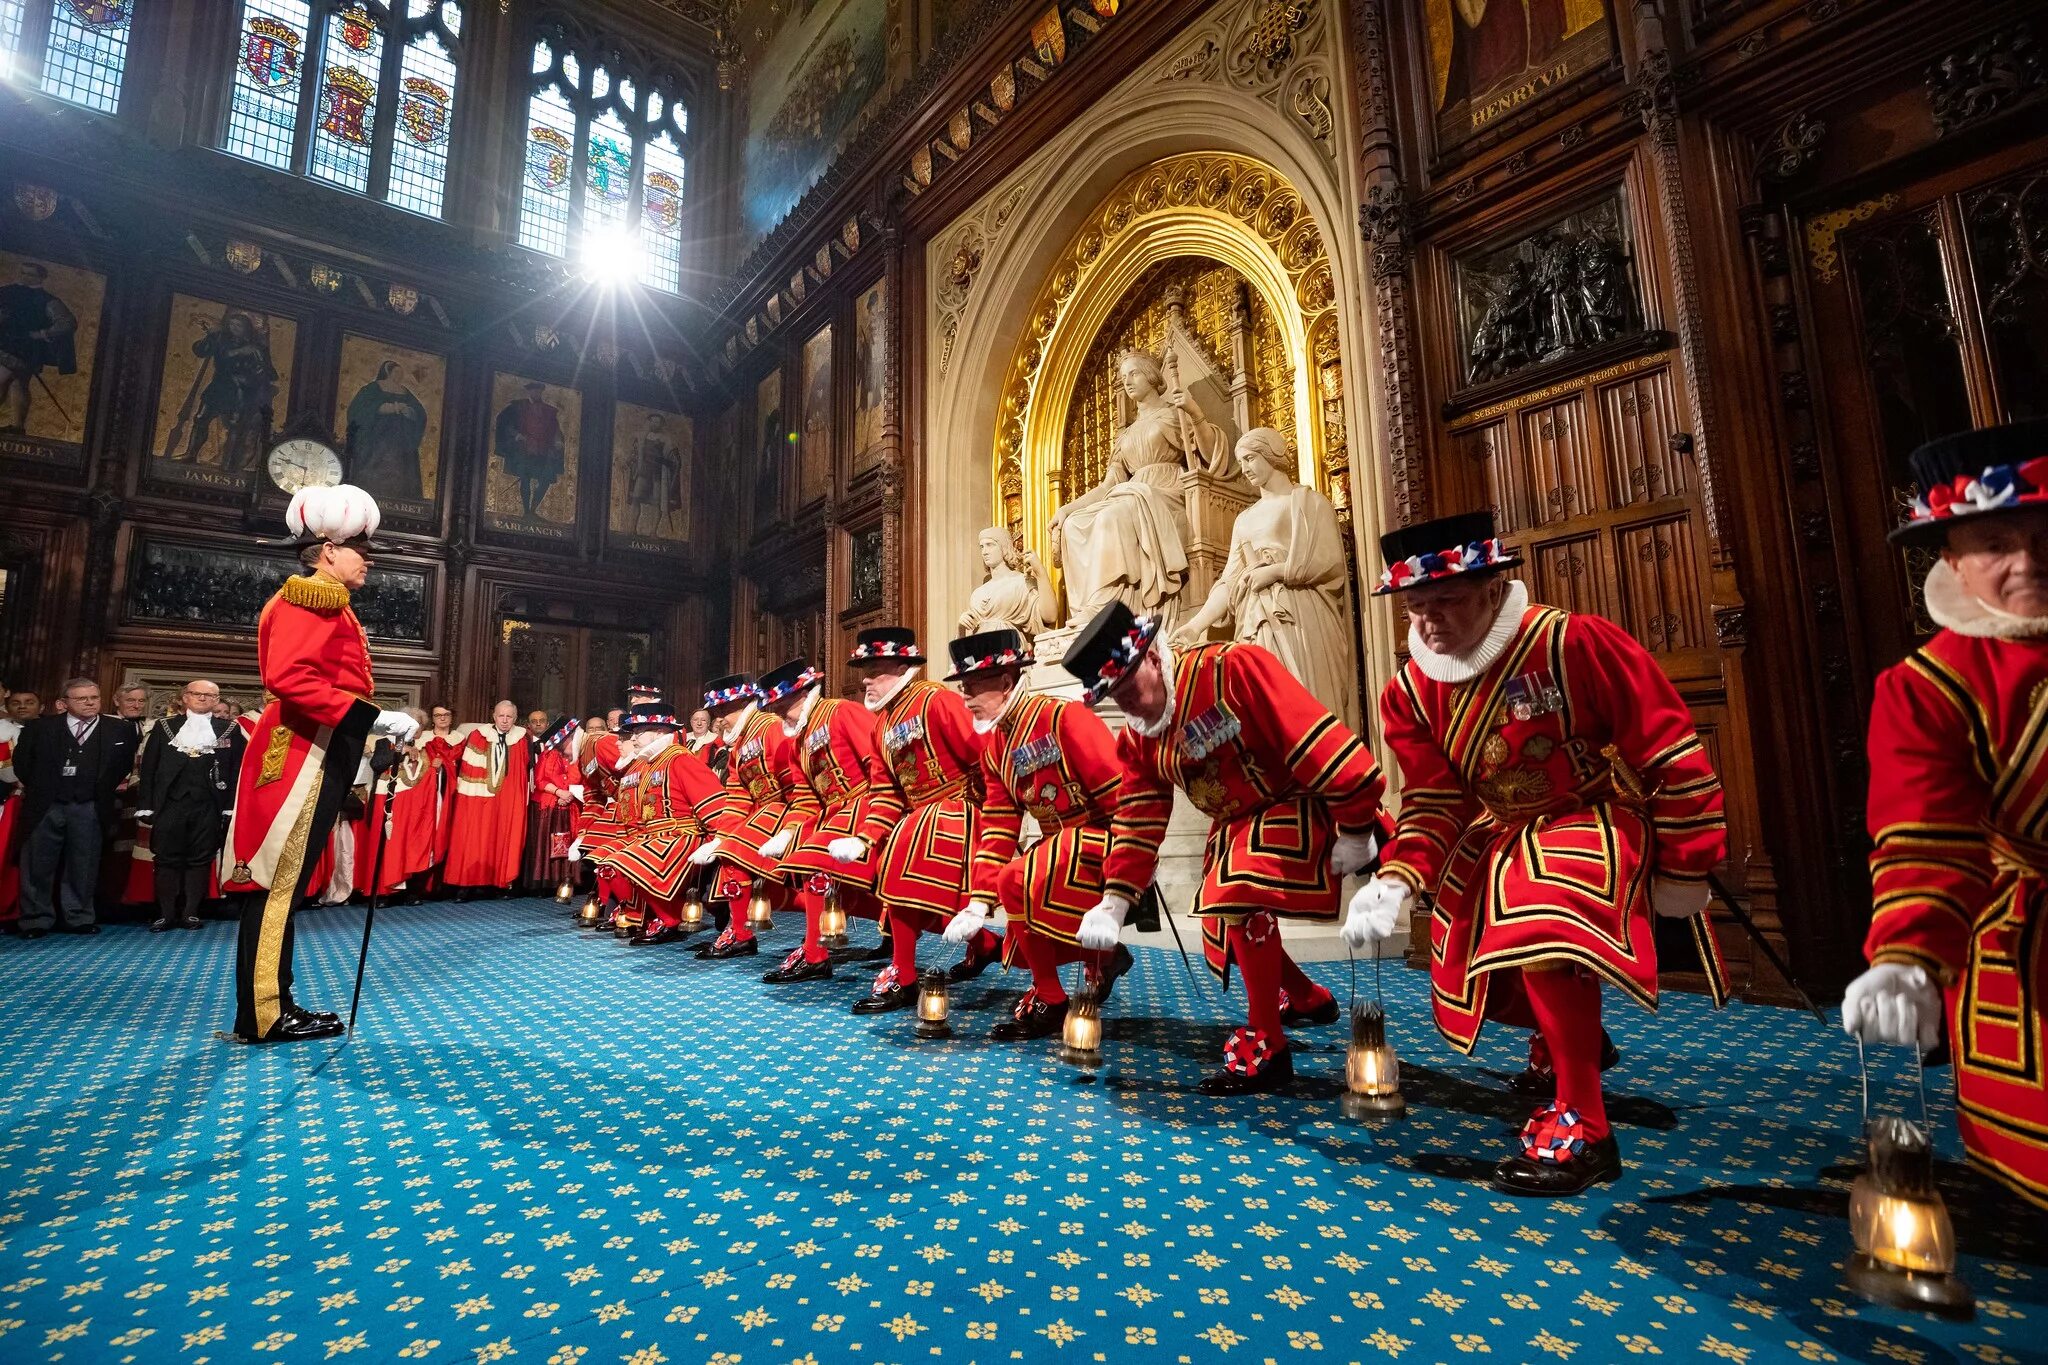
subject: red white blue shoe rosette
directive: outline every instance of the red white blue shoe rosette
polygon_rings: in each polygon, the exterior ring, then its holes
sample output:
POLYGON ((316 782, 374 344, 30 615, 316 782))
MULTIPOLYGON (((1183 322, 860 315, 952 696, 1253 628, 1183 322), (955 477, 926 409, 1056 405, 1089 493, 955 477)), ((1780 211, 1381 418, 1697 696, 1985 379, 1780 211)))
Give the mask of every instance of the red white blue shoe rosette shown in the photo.
POLYGON ((1575 1109, 1561 1108, 1554 1102, 1539 1111, 1527 1121, 1520 1136, 1524 1156, 1535 1161, 1556 1164, 1566 1162, 1580 1155, 1587 1145, 1581 1115, 1575 1109))

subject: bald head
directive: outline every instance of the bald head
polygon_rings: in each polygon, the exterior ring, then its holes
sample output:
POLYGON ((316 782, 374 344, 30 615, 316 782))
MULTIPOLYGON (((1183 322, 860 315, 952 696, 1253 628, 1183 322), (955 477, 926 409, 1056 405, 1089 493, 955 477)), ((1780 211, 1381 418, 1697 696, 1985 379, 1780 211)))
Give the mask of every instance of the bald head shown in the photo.
POLYGON ((210 680, 196 679, 185 685, 182 696, 184 708, 187 712, 200 715, 217 714, 222 700, 219 686, 210 680))

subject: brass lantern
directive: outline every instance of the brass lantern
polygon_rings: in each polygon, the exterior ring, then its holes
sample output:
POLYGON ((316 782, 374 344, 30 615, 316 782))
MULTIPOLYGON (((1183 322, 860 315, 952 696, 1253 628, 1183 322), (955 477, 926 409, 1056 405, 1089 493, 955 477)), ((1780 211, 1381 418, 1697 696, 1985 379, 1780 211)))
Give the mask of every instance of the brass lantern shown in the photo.
POLYGON ((1926 1129, 1901 1116, 1883 1116, 1865 1121, 1869 1166, 1852 1184, 1849 1218, 1855 1249, 1844 1266, 1849 1285, 1865 1298, 1888 1307, 1922 1310, 1949 1317, 1969 1318, 1974 1312, 1974 1294, 1955 1274, 1957 1261, 1954 1231, 1946 1206, 1934 1184, 1932 1146, 1926 1129))
POLYGON ((555 891, 555 899, 558 904, 566 905, 570 903, 574 895, 574 889, 570 880, 565 877, 558 885, 555 891))
POLYGON ((1102 1063, 1101 1045, 1102 1033, 1101 1004, 1093 988, 1085 986, 1071 998, 1062 1028, 1062 1040, 1058 1055, 1064 1063, 1086 1069, 1097 1069, 1102 1063))
POLYGON ((941 1039, 950 1037, 948 980, 944 974, 935 970, 926 972, 921 977, 917 1008, 916 1037, 928 1039, 941 1039))
POLYGON ((702 927, 705 914, 705 905, 701 894, 693 890, 686 898, 681 909, 681 924, 685 930, 694 931, 702 927))
POLYGON ((1368 1005, 1353 1005, 1351 1040, 1346 1055, 1346 1092, 1342 1101, 1344 1115, 1355 1120, 1395 1118, 1405 1114, 1405 1099, 1399 1087, 1399 1059, 1386 1040, 1384 1007, 1377 1001, 1368 1005))
POLYGON ((747 906, 746 923, 749 929, 758 932, 764 932, 773 929, 772 902, 762 882, 756 878, 747 906))
POLYGON ((819 930, 821 941, 828 947, 843 947, 847 941, 847 914, 839 903, 837 882, 828 884, 819 918, 819 930))
POLYGON ((591 928, 596 926, 601 918, 601 909, 597 897, 593 894, 585 900, 577 913, 577 921, 582 927, 591 928))

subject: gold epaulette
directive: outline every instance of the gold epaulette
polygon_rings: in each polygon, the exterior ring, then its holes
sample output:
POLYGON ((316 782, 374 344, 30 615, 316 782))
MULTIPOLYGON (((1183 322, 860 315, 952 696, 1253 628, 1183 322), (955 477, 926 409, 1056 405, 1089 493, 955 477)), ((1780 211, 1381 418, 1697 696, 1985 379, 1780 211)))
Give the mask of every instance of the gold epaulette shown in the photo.
POLYGON ((349 590, 342 584, 332 579, 315 576, 296 575, 287 579, 280 590, 280 595, 291 605, 323 612, 337 612, 348 607, 350 600, 349 590))

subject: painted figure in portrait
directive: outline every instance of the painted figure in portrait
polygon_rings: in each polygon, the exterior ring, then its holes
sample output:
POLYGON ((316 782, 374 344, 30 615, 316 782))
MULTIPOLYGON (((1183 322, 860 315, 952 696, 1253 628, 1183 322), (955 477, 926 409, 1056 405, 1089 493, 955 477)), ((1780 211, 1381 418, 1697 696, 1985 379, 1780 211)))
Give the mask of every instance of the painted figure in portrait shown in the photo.
POLYGON ((522 515, 530 520, 538 517, 540 506, 564 471, 566 443, 559 407, 546 399, 546 384, 530 380, 523 385, 524 396, 502 406, 494 422, 494 451, 502 471, 519 485, 522 515))
POLYGON ((822 328, 805 343, 801 355, 803 395, 802 424, 798 455, 799 502, 806 504, 829 491, 832 476, 833 422, 832 383, 832 334, 830 326, 822 328))
POLYGON ((0 252, 0 309, 0 437, 20 437, 73 446, 82 444, 89 375, 104 290, 103 276, 0 252))
POLYGON ((754 491, 755 525, 764 526, 776 520, 780 513, 782 475, 787 456, 788 444, 782 412, 782 387, 780 371, 774 371, 761 380, 756 389, 756 417, 755 438, 759 454, 754 491))
POLYGON ((279 400, 289 395, 295 324, 289 319, 177 295, 172 302, 171 334, 167 342, 158 424, 157 459, 187 466, 209 466, 234 475, 257 470, 268 450, 279 400))
POLYGON ((577 470, 581 414, 580 395, 574 390, 503 372, 494 375, 492 394, 493 419, 491 457, 487 466, 485 504, 486 520, 502 529, 556 539, 575 524, 577 505, 577 470))
POLYGON ((878 455, 882 434, 887 376, 886 292, 879 281, 857 297, 855 308, 855 380, 853 432, 856 468, 865 468, 878 455))
POLYGON ((632 404, 619 403, 615 415, 610 529, 615 533, 672 541, 687 540, 690 517, 688 463, 692 446, 691 427, 687 418, 632 404))
POLYGON ((828 165, 873 99, 880 95, 885 80, 888 13, 885 0, 826 0, 774 8, 763 0, 753 0, 754 24, 766 36, 750 51, 742 167, 742 216, 747 241, 758 240, 780 222, 828 165))
POLYGON ((340 410, 336 425, 343 432, 349 480, 382 500, 431 500, 436 491, 440 434, 440 410, 445 381, 444 364, 439 356, 385 345, 367 337, 344 336, 337 399, 340 410))
POLYGON ((1606 59, 1609 51, 1607 0, 1426 0, 1427 31, 1441 149, 1448 149, 1515 109, 1606 59))

